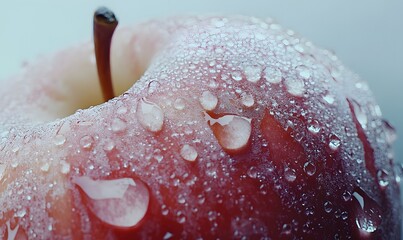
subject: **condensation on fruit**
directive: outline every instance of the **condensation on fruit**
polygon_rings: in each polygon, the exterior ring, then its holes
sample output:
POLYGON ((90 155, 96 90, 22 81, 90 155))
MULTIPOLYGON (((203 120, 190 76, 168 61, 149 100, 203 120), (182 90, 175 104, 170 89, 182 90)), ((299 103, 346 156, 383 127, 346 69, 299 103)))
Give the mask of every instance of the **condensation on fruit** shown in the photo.
POLYGON ((105 223, 116 227, 125 228, 130 228, 135 226, 143 219, 147 212, 150 198, 150 194, 146 185, 140 180, 135 180, 131 178, 125 178, 109 180, 94 180, 89 177, 84 176, 80 177, 74 177, 73 182, 79 186, 85 195, 85 199, 86 204, 92 213, 100 220, 105 223))
POLYGON ((137 117, 141 125, 147 130, 153 132, 157 132, 161 131, 163 126, 164 120, 164 114, 161 108, 156 104, 145 99, 141 99, 138 104, 137 107, 137 117))

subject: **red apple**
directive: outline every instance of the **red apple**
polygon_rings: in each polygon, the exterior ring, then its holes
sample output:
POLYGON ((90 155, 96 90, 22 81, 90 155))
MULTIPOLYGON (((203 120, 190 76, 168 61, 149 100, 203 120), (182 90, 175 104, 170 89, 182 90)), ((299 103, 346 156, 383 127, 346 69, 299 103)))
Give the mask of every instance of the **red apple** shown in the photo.
MULTIPOLYGON (((398 239, 400 235, 401 209, 399 198, 399 177, 394 170, 391 145, 394 132, 384 119, 366 83, 345 67, 331 52, 319 48, 307 40, 271 21, 245 17, 185 17, 159 20, 117 30, 112 42, 111 61, 113 85, 118 96, 104 103, 98 81, 93 45, 89 43, 65 50, 27 66, 17 77, 1 82, 0 119, 0 227, 0 238, 84 239, 229 239, 398 239)), ((101 72, 110 66, 100 65, 101 72)))

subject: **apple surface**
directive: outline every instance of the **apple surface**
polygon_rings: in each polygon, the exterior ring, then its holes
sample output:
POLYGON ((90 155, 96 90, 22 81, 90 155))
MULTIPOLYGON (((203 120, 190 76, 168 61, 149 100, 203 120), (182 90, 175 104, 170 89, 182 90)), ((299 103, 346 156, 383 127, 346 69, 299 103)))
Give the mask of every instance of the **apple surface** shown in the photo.
POLYGON ((0 238, 5 239, 217 239, 398 239, 400 235, 401 213, 399 186, 401 176, 396 172, 391 145, 395 137, 394 129, 384 119, 366 83, 344 66, 332 52, 319 48, 304 38, 272 21, 246 17, 181 17, 152 21, 131 27, 118 28, 113 38, 111 49, 111 73, 117 97, 105 102, 99 85, 93 43, 89 42, 60 52, 25 66, 21 74, 1 83, 0 118, 0 238))

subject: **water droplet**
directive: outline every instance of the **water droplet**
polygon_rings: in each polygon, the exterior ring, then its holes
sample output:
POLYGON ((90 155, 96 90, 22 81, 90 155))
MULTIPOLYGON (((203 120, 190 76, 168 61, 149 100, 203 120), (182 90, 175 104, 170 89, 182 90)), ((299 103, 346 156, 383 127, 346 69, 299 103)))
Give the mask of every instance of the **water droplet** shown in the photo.
POLYGON ((340 147, 341 143, 340 139, 337 136, 333 134, 331 134, 329 138, 329 147, 332 151, 336 151, 340 147))
POLYGON ((344 201, 346 201, 346 202, 351 200, 351 196, 352 196, 350 192, 349 191, 345 191, 342 195, 344 201))
POLYGON ((241 95, 241 100, 242 104, 246 107, 252 107, 254 104, 254 99, 252 95, 248 93, 243 92, 241 95))
POLYGON ((366 113, 362 108, 355 100, 352 100, 348 102, 351 104, 352 108, 352 112, 355 116, 359 123, 363 129, 366 129, 368 120, 367 117, 366 113))
POLYGON ((70 164, 63 160, 60 161, 61 168, 60 170, 62 174, 66 174, 70 172, 70 164))
POLYGON ((17 224, 14 228, 13 230, 10 223, 10 221, 9 219, 6 223, 7 229, 7 240, 12 240, 16 239, 17 234, 20 226, 17 224))
POLYGON ((80 146, 84 149, 90 149, 92 145, 94 140, 93 137, 86 135, 87 136, 83 136, 80 140, 80 146))
POLYGON ((182 98, 177 98, 174 102, 174 108, 177 110, 181 110, 185 109, 186 105, 186 103, 184 99, 182 98))
POLYGON ((208 91, 204 91, 199 99, 200 103, 205 110, 210 111, 215 109, 217 105, 218 101, 217 97, 210 92, 208 91))
POLYGON ((298 77, 304 79, 304 80, 308 80, 311 76, 312 72, 308 69, 309 68, 303 65, 299 65, 301 66, 297 66, 296 68, 298 75, 298 77))
POLYGON ((164 203, 161 207, 161 211, 162 215, 167 216, 169 212, 169 210, 165 204, 164 203))
POLYGON ((138 104, 137 109, 137 117, 141 125, 147 130, 153 132, 158 132, 162 130, 164 118, 164 115, 161 108, 157 105, 144 99, 141 99, 138 104))
POLYGON ((284 171, 284 175, 285 179, 289 182, 293 182, 295 181, 297 176, 296 177, 296 173, 294 169, 287 167, 286 167, 284 171))
POLYGON ((304 172, 309 176, 313 176, 316 172, 316 167, 313 163, 309 162, 306 162, 304 165, 304 172))
MULTIPOLYGON (((41 171, 46 172, 48 172, 50 167, 49 163, 45 163, 41 166, 40 170, 41 168, 41 171)), ((0 178, 1 180, 1 176, 0 178)))
POLYGON ((121 132, 125 130, 126 128, 126 124, 127 126, 126 122, 119 118, 115 118, 112 120, 111 127, 112 131, 115 132, 121 132))
POLYGON ((323 96, 324 101, 329 104, 332 105, 333 104, 335 100, 333 96, 328 94, 328 95, 323 96))
POLYGON ((112 149, 116 146, 115 145, 114 141, 110 139, 106 139, 104 143, 103 148, 105 151, 109 151, 114 150, 112 149))
POLYGON ((159 89, 161 84, 157 81, 153 80, 154 81, 149 82, 148 87, 148 94, 151 94, 155 92, 159 89))
POLYGON ((188 161, 195 161, 198 155, 198 154, 194 147, 191 146, 187 144, 186 144, 184 145, 183 145, 180 151, 180 156, 181 154, 182 158, 188 161))
POLYGON ((326 213, 328 213, 332 212, 333 208, 333 204, 329 201, 326 201, 324 204, 324 208, 326 213))
POLYGON ((269 66, 268 68, 267 66, 264 72, 264 76, 267 82, 271 83, 276 84, 280 83, 282 80, 282 73, 278 68, 269 66))
POLYGON ((320 132, 321 128, 321 127, 318 121, 317 120, 313 120, 308 124, 307 128, 312 134, 316 134, 320 132))
POLYGON ((56 146, 60 146, 64 144, 66 141, 66 137, 64 135, 58 134, 54 137, 54 143, 56 146))
POLYGON ((163 235, 163 240, 167 240, 172 238, 173 236, 173 234, 169 232, 166 232, 164 236, 163 235))
POLYGON ((233 71, 231 74, 232 79, 236 81, 241 81, 242 79, 242 75, 240 71, 233 71))
POLYGON ((103 222, 116 227, 125 228, 130 228, 136 226, 144 217, 148 208, 150 197, 149 191, 146 185, 140 180, 135 180, 131 178, 125 178, 110 180, 94 180, 86 176, 73 178, 73 182, 81 188, 85 194, 87 205, 93 214, 103 222))
POLYGON ((248 169, 247 174, 250 178, 251 178, 255 179, 258 175, 258 173, 259 173, 257 168, 254 166, 252 166, 248 169))
POLYGON ((177 221, 180 223, 185 223, 186 221, 186 216, 180 211, 178 211, 177 214, 177 221))
POLYGON ((378 170, 377 175, 379 186, 384 189, 385 188, 389 185, 389 175, 387 171, 383 169, 382 170, 378 170))
POLYGON ((253 82, 254 83, 260 80, 262 69, 260 66, 255 65, 253 66, 246 66, 244 69, 245 74, 246 78, 249 82, 253 82))
POLYGON ((224 150, 228 152, 233 153, 241 151, 248 145, 251 134, 251 119, 250 119, 236 115, 225 115, 216 119, 211 117, 206 112, 205 117, 213 131, 213 132, 219 143, 224 150))
POLYGON ((379 207, 375 201, 373 200, 360 189, 358 189, 352 194, 356 206, 355 213, 355 222, 361 234, 366 235, 375 232, 380 224, 382 219, 380 214, 379 207))
POLYGON ((287 235, 291 234, 292 228, 293 227, 289 224, 283 224, 282 231, 281 233, 287 235))
POLYGON ((305 90, 305 84, 303 80, 302 79, 290 77, 291 78, 286 78, 284 82, 288 92, 292 95, 297 96, 301 96, 304 94, 305 90))

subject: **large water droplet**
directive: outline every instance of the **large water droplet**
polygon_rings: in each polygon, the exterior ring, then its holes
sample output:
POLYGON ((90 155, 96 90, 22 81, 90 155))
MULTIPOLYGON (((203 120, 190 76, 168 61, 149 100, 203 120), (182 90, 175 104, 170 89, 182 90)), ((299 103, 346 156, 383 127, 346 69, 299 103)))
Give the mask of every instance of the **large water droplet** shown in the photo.
POLYGON ((86 204, 93 214, 105 223, 116 227, 125 228, 130 228, 136 226, 144 217, 148 208, 150 197, 149 191, 146 185, 142 181, 129 178, 125 178, 110 180, 94 180, 86 176, 73 178, 73 182, 81 188, 85 194, 86 198, 86 204))
POLYGON ((254 82, 252 83, 259 81, 261 77, 262 67, 261 67, 257 65, 252 65, 254 66, 246 66, 244 69, 244 71, 246 78, 249 82, 254 82))
POLYGON ((115 118, 112 120, 111 127, 112 131, 115 132, 121 132, 125 130, 126 128, 126 124, 127 126, 126 122, 119 118, 115 118))
POLYGON ((267 82, 275 84, 280 83, 282 80, 282 73, 278 68, 269 66, 270 67, 266 67, 266 69, 264 71, 264 76, 267 82))
POLYGON ((321 127, 318 121, 316 120, 312 120, 312 121, 308 123, 307 129, 313 134, 316 134, 320 132, 321 128, 321 127))
POLYGON ((378 204, 367 195, 360 188, 355 190, 352 195, 354 200, 355 206, 355 222, 362 235, 367 235, 376 231, 378 227, 381 223, 381 217, 378 204))
POLYGON ((366 129, 368 120, 367 117, 366 113, 358 103, 354 100, 350 100, 349 103, 351 104, 352 108, 352 112, 355 116, 359 123, 363 129, 366 129))
POLYGON ((163 126, 164 116, 162 109, 157 105, 144 99, 141 99, 138 104, 137 109, 137 117, 140 123, 145 129, 150 131, 153 132, 157 132, 161 131, 163 126))
POLYGON ((233 71, 231 74, 232 79, 236 81, 241 81, 242 79, 242 73, 239 71, 233 71))
POLYGON ((291 77, 290 78, 286 78, 284 82, 288 92, 292 95, 297 96, 301 96, 304 94, 305 90, 305 84, 303 80, 299 78, 295 78, 291 77))
POLYGON ((54 137, 54 143, 56 146, 60 146, 64 144, 66 141, 66 137, 64 135, 58 134, 54 137))
POLYGON ((92 145, 94 140, 93 137, 87 135, 83 136, 80 140, 80 146, 84 149, 90 149, 92 145))
POLYGON ((332 133, 329 137, 329 148, 333 151, 337 151, 341 144, 341 142, 338 136, 337 136, 333 134, 332 133))
POLYGON ((184 145, 183 145, 180 151, 180 156, 181 154, 182 158, 188 161, 195 161, 198 155, 198 154, 194 147, 191 146, 187 144, 186 144, 184 145))
POLYGON ((298 74, 298 78, 301 78, 307 80, 310 78, 312 73, 311 72, 305 65, 299 65, 301 66, 297 66, 296 69, 298 74))
POLYGON ((60 171, 62 174, 66 174, 70 172, 70 164, 67 162, 63 160, 61 160, 60 163, 61 166, 60 171))
POLYGON ((182 110, 185 109, 186 105, 186 103, 184 99, 182 98, 177 98, 174 102, 173 104, 174 108, 178 110, 182 110))
POLYGON ((296 179, 297 178, 295 170, 291 168, 287 167, 286 167, 284 171, 284 175, 285 179, 289 182, 294 182, 296 179))
POLYGON ((307 162, 304 164, 304 168, 303 168, 305 173, 309 176, 313 176, 316 172, 316 167, 313 163, 309 162, 307 162))
POLYGON ((326 201, 324 204, 324 208, 326 213, 328 213, 332 212, 333 208, 333 204, 329 201, 326 201))
POLYGON ((200 103, 205 110, 210 111, 215 109, 217 105, 218 101, 217 97, 214 95, 209 91, 204 91, 199 99, 200 103))
POLYGON ((213 132, 219 143, 225 151, 232 153, 236 153, 244 149, 248 145, 251 134, 251 119, 250 119, 236 115, 225 115, 216 119, 212 117, 206 113, 205 117, 213 131, 213 132))
POLYGON ((246 107, 251 107, 253 106, 255 101, 254 100, 253 96, 251 94, 243 92, 241 95, 241 100, 242 104, 246 107))
POLYGON ((335 100, 333 96, 329 94, 328 94, 324 96, 323 95, 323 100, 327 103, 331 105, 333 104, 335 100))

